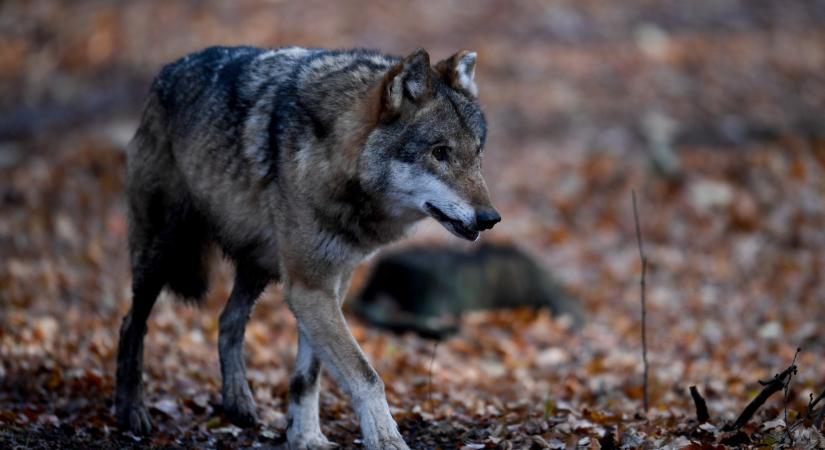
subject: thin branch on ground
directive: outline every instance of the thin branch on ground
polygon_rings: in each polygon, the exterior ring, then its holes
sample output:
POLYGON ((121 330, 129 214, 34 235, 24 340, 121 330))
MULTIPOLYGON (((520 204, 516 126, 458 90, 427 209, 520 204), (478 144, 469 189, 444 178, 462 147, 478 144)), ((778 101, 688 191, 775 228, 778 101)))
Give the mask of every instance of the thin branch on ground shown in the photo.
POLYGON ((774 394, 784 389, 789 377, 796 373, 797 369, 796 365, 792 365, 780 373, 775 375, 773 379, 766 381, 758 381, 764 388, 745 408, 736 421, 723 427, 722 431, 732 431, 737 430, 744 426, 752 417, 756 412, 765 402, 770 397, 774 394))
MULTIPOLYGON (((821 430, 822 425, 824 416, 825 416, 825 406, 824 406, 820 408, 813 421, 813 425, 815 429, 820 430, 821 430)), ((825 394, 825 391, 823 391, 823 394, 825 394)))
POLYGON ((796 420, 793 425, 789 426, 792 430, 803 424, 805 420, 812 420, 812 426, 817 429, 820 429, 824 411, 825 413, 825 406, 817 409, 816 406, 825 396, 825 389, 815 398, 811 392, 805 415, 796 420))
POLYGON ((813 414, 814 410, 816 406, 825 396, 825 389, 824 389, 815 399, 811 393, 810 399, 807 410, 805 418, 810 418, 813 414))
POLYGON ((697 420, 700 424, 708 421, 710 417, 708 411, 705 399, 701 395, 696 387, 697 386, 690 386, 689 390, 695 406, 697 416, 697 420))
POLYGON ((428 372, 428 399, 427 401, 429 405, 431 413, 434 413, 434 406, 432 400, 432 371, 433 365, 436 355, 437 348, 440 341, 436 340, 433 346, 432 354, 428 372))
POLYGON ((644 253, 636 197, 635 189, 632 193, 633 210, 635 223, 636 236, 642 267, 640 282, 641 312, 641 330, 642 348, 643 370, 643 406, 646 414, 649 408, 648 379, 649 372, 647 354, 646 331, 646 298, 645 294, 646 288, 646 279, 647 259, 644 253))
MULTIPOLYGON (((788 416, 787 411, 788 399, 790 388, 790 384, 793 377, 797 372, 795 368, 790 374, 787 381, 784 386, 783 409, 784 407, 784 417, 786 436, 792 447, 794 443, 793 438, 791 433, 791 429, 788 425, 788 416)), ((797 349, 791 364, 791 367, 796 367, 796 361, 799 354, 802 348, 797 348, 797 349)))

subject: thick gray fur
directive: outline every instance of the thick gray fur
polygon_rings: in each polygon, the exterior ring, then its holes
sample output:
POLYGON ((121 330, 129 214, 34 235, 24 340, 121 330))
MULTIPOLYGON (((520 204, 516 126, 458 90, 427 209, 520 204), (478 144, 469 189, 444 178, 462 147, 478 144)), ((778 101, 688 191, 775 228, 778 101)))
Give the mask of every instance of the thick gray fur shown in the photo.
POLYGON ((405 236, 415 222, 430 215, 456 235, 472 241, 501 219, 492 206, 480 169, 486 124, 476 97, 474 53, 460 52, 432 67, 423 49, 402 58, 362 50, 340 51, 295 48, 269 49, 214 47, 186 57, 164 68, 152 85, 138 131, 128 150, 127 196, 130 219, 129 240, 133 279, 133 304, 121 327, 117 372, 116 413, 119 426, 139 434, 151 431, 151 422, 142 398, 143 339, 151 308, 163 288, 197 303, 207 293, 210 249, 217 246, 236 264, 235 286, 220 319, 219 346, 223 380, 223 407, 233 422, 247 427, 257 422, 254 400, 246 380, 242 348, 245 329, 256 299, 269 283, 282 281, 288 303, 300 328, 298 357, 290 388, 287 438, 291 449, 324 449, 336 447, 322 435, 318 418, 319 373, 323 365, 351 398, 368 450, 407 448, 389 412, 383 384, 350 333, 340 307, 354 266, 381 246, 405 236))

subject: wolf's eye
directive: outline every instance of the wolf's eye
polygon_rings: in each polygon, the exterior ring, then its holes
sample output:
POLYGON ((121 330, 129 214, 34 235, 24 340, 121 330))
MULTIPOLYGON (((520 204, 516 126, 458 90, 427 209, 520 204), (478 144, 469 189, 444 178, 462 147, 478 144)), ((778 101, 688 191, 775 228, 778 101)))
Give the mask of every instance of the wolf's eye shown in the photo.
POLYGON ((445 145, 440 145, 433 148, 432 153, 433 157, 437 160, 441 162, 446 162, 449 158, 449 152, 450 148, 445 145))

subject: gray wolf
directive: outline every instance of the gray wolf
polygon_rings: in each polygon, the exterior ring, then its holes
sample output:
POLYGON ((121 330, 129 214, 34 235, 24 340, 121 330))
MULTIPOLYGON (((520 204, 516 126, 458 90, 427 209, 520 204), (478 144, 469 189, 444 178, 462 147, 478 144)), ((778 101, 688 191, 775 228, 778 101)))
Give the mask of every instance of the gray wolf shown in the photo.
POLYGON ((427 338, 442 339, 458 331, 462 313, 470 311, 527 307, 535 309, 547 308, 555 315, 567 315, 576 327, 583 323, 583 312, 579 302, 567 294, 555 279, 535 260, 514 245, 482 244, 469 251, 439 247, 417 247, 394 252, 381 257, 376 263, 369 280, 363 290, 349 306, 351 311, 371 323, 398 332, 413 331, 427 338))
POLYGON ((217 247, 236 264, 234 287, 219 321, 219 345, 224 410, 233 422, 244 427, 257 423, 255 403, 246 380, 243 346, 245 328, 256 299, 269 283, 282 281, 287 302, 299 325, 298 354, 289 392, 287 441, 292 449, 325 449, 334 447, 321 432, 318 416, 319 374, 322 364, 350 397, 367 449, 407 449, 388 408, 382 381, 350 333, 340 307, 354 267, 381 246, 401 238, 421 219, 431 216, 456 236, 472 241, 499 221, 480 170, 487 125, 478 100, 474 77, 476 53, 462 51, 432 66, 427 52, 421 49, 403 58, 362 50, 338 51, 296 48, 266 49, 214 47, 195 53, 163 68, 152 85, 136 135, 128 148, 127 179, 130 260, 133 269, 132 306, 122 323, 117 366, 116 413, 119 426, 136 433, 149 433, 152 424, 142 399, 142 358, 146 321, 159 293, 164 288, 195 303, 207 292, 210 247, 217 247))

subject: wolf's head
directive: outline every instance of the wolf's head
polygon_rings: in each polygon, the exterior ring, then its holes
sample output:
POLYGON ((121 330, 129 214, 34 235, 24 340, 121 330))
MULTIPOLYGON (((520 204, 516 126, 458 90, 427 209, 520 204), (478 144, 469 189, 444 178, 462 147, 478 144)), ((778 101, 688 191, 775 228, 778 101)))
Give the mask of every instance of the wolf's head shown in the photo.
POLYGON ((492 228, 502 218, 492 205, 481 171, 482 152, 486 136, 486 122, 477 98, 477 89, 474 79, 476 53, 462 51, 432 67, 426 50, 418 50, 405 58, 389 71, 380 84, 380 102, 377 125, 368 138, 362 154, 362 175, 368 173, 373 185, 381 190, 388 207, 396 214, 408 217, 427 215, 434 218, 456 236, 475 241, 481 231, 492 228))

